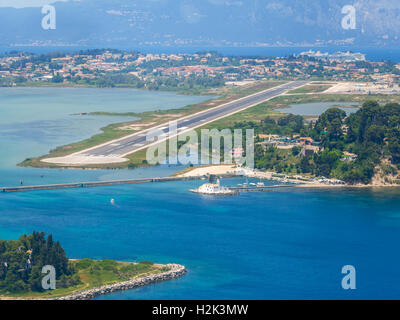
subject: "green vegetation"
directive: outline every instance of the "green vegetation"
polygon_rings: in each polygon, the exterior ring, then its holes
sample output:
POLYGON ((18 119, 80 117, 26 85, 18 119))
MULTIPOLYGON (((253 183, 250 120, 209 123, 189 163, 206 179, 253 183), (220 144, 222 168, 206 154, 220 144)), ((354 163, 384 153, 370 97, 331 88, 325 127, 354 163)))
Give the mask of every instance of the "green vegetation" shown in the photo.
POLYGON ((107 74, 99 78, 91 79, 77 80, 73 81, 78 84, 85 84, 89 86, 93 86, 103 88, 107 87, 111 89, 115 87, 145 89, 156 91, 175 91, 187 94, 201 94, 206 89, 222 87, 225 83, 225 82, 222 76, 212 77, 205 76, 197 77, 193 75, 187 78, 175 77, 167 76, 169 77, 158 77, 152 81, 146 81, 132 75, 119 73, 115 74, 107 74))
POLYGON ((322 92, 332 87, 332 85, 315 84, 311 84, 288 92, 290 93, 288 94, 296 94, 313 93, 317 93, 322 92))
POLYGON ((264 152, 261 147, 257 146, 255 152, 255 158, 256 168, 266 170, 273 171, 277 173, 297 174, 301 165, 301 160, 298 156, 299 150, 294 148, 292 151, 288 150, 281 150, 276 148, 270 147, 264 152))
POLYGON ((44 233, 33 232, 33 234, 21 236, 19 240, 15 241, 8 241, 0 240, 0 292, 5 293, 14 293, 31 291, 36 292, 43 292, 41 282, 43 275, 41 272, 44 265, 51 265, 55 267, 57 278, 57 283, 59 287, 73 286, 80 283, 79 275, 77 276, 76 269, 69 263, 65 253, 59 242, 54 242, 51 234, 46 239, 44 233))
POLYGON ((151 262, 144 261, 139 263, 131 263, 117 262, 113 260, 107 260, 97 261, 89 259, 82 259, 82 260, 70 262, 77 268, 80 277, 86 281, 88 289, 89 288, 99 287, 108 284, 125 281, 135 278, 135 277, 147 275, 167 270, 155 265, 151 262))
POLYGON ((396 103, 391 103, 381 106, 376 101, 367 101, 359 111, 347 117, 345 112, 337 108, 331 108, 322 114, 314 125, 305 125, 300 116, 287 115, 277 120, 269 117, 258 123, 247 122, 237 123, 234 127, 247 128, 255 128, 256 134, 277 134, 291 137, 295 134, 312 138, 321 143, 321 151, 311 155, 298 157, 300 150, 296 147, 290 150, 279 150, 271 146, 265 150, 259 143, 256 147, 255 158, 256 168, 273 170, 279 173, 299 173, 340 179, 351 184, 357 183, 370 184, 375 174, 381 172, 386 178, 390 175, 396 177, 400 168, 400 105, 396 103), (344 159, 345 153, 353 154, 355 158, 350 161, 344 159))
POLYGON ((320 102, 337 102, 338 106, 342 105, 346 102, 357 102, 361 104, 368 100, 372 99, 377 101, 381 104, 393 102, 400 102, 400 96, 374 95, 353 95, 341 94, 343 95, 335 94, 312 94, 308 95, 304 94, 298 94, 294 95, 283 95, 250 108, 225 118, 216 121, 205 126, 205 128, 226 128, 233 127, 236 122, 249 121, 259 122, 267 116, 277 119, 283 116, 283 113, 279 112, 279 108, 286 108, 293 104, 320 102))
POLYGON ((317 102, 338 102, 338 104, 345 102, 357 102, 361 104, 369 100, 374 100, 382 104, 392 102, 400 102, 400 95, 370 95, 342 94, 317 94, 307 95, 285 95, 275 98, 269 102, 274 104, 279 107, 287 107, 292 104, 308 103, 317 102))
MULTIPOLYGON (((304 121, 303 117, 296 115, 289 114, 275 120, 272 118, 268 117, 261 121, 260 125, 255 125, 256 130, 257 128, 256 134, 276 134, 280 135, 291 136, 297 133, 302 133, 304 126, 304 121)), ((238 123, 234 128, 245 128, 238 123)), ((247 125, 245 129, 248 129, 247 125)))
POLYGON ((111 260, 105 260, 97 261, 89 259, 75 260, 68 260, 59 242, 54 242, 51 234, 46 238, 44 233, 33 232, 33 234, 21 236, 19 240, 12 240, 8 241, 0 240, 0 296, 20 298, 51 298, 64 296, 79 291, 91 289, 105 285, 126 281, 134 278, 168 271, 168 267, 157 265, 149 261, 143 261, 138 263, 118 262, 111 260), (56 270, 56 289, 47 291, 43 290, 41 282, 45 275, 41 272, 44 265, 53 265, 56 270))
POLYGON ((348 182, 353 183, 359 182, 364 183, 370 183, 375 172, 375 167, 382 164, 382 161, 389 162, 393 174, 397 173, 400 162, 400 105, 396 103, 391 103, 381 106, 376 101, 367 101, 357 113, 351 115, 347 118, 338 111, 331 110, 324 118, 320 118, 315 127, 315 133, 320 136, 326 153, 331 155, 330 164, 332 174, 348 182), (357 160, 351 163, 343 162, 338 162, 336 154, 344 151, 349 151, 357 154, 357 160), (343 131, 347 126, 347 134, 343 131), (341 126, 344 123, 345 127, 341 126))
POLYGON ((375 173, 375 167, 381 164, 384 159, 390 161, 393 173, 397 172, 396 166, 400 164, 400 132, 399 128, 400 118, 400 105, 396 103, 387 104, 383 107, 374 101, 367 101, 358 112, 347 117, 345 112, 336 108, 331 108, 321 115, 313 129, 309 131, 310 136, 321 141, 323 150, 308 163, 309 170, 320 176, 335 177, 350 183, 370 183, 375 173), (356 154, 356 160, 350 162, 341 160, 344 151, 356 154))

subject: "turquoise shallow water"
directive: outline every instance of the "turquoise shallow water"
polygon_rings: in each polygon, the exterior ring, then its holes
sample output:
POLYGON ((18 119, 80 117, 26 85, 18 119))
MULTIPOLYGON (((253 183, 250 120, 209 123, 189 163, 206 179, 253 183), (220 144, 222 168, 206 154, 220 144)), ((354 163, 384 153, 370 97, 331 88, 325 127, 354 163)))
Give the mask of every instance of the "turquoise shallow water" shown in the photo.
POLYGON ((20 180, 27 184, 57 183, 71 181, 76 181, 76 179, 91 180, 114 177, 125 177, 136 176, 136 173, 123 171, 116 173, 101 171, 94 172, 73 170, 65 171, 16 168, 16 164, 29 157, 46 154, 49 150, 58 146, 82 140, 100 132, 100 128, 109 124, 134 120, 135 118, 112 116, 77 116, 72 114, 97 111, 118 112, 139 112, 155 110, 176 108, 210 99, 210 97, 180 95, 173 93, 155 92, 127 89, 118 89, 50 88, 0 88, 0 186, 13 186, 19 184, 20 180), (39 178, 42 173, 45 178, 39 178))
MULTIPOLYGON (((279 299, 310 298, 353 299, 394 299, 400 297, 400 276, 398 246, 400 242, 400 190, 322 190, 283 189, 262 193, 245 193, 236 197, 205 197, 187 192, 191 188, 196 187, 203 182, 180 182, 94 188, 90 189, 42 191, 28 193, 0 194, 0 239, 15 239, 21 234, 36 230, 53 233, 55 238, 60 240, 71 258, 115 259, 120 260, 151 260, 162 263, 176 262, 186 265, 190 273, 180 279, 106 296, 98 299, 279 299), (341 267, 348 264, 355 265, 357 272, 357 291, 344 291, 341 287, 341 267), (110 204, 110 198, 115 198, 115 205, 110 204)), ((83 126, 74 122, 82 119, 70 118, 70 110, 53 112, 45 97, 39 96, 47 114, 36 114, 33 121, 23 113, 8 110, 16 105, 2 95, 0 108, 0 185, 16 185, 22 177, 27 184, 156 176, 166 176, 179 168, 165 166, 148 169, 111 171, 45 170, 15 168, 14 164, 35 152, 40 154, 49 150, 49 144, 74 141, 77 137, 74 126, 81 128, 89 136, 98 130, 99 119, 93 117, 91 125, 83 126), (59 121, 71 121, 60 131, 55 124, 59 121), (10 123, 23 123, 12 129, 10 123), (39 123, 36 134, 33 123, 39 123), (4 134, 8 130, 16 130, 11 134, 4 134), (3 101, 10 101, 7 109, 3 101)), ((62 91, 64 102, 75 100, 62 91)), ((223 184, 237 184, 240 180, 225 180, 223 184)), ((96 98, 87 93, 83 102, 96 98)), ((120 105, 118 97, 114 97, 113 107, 120 105)), ((154 101, 159 98, 158 94, 152 93, 154 101)), ((21 104, 24 108, 31 99, 21 104)))

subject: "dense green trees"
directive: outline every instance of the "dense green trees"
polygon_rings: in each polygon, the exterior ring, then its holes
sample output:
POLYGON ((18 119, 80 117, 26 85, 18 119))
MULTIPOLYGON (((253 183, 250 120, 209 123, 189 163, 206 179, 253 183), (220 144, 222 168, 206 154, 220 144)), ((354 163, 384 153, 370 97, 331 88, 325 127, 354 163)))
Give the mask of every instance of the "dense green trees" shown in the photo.
POLYGON ((338 108, 330 108, 320 116, 314 127, 315 132, 314 135, 315 138, 320 139, 325 147, 329 147, 333 144, 337 144, 337 142, 342 140, 343 136, 343 129, 342 131, 343 122, 346 116, 346 112, 338 108))
MULTIPOLYGON (((269 117, 267 117, 258 124, 252 122, 247 124, 253 125, 250 127, 255 129, 256 134, 274 134, 285 135, 289 136, 300 132, 305 129, 304 124, 304 119, 302 116, 290 114, 288 114, 278 119, 276 119, 269 117)), ((236 127, 238 128, 241 127, 241 128, 246 127, 238 123, 236 127)))
MULTIPOLYGON (((287 115, 277 120, 266 118, 258 124, 254 124, 256 133, 262 133, 286 135, 300 134, 310 136, 315 140, 321 142, 322 150, 313 156, 308 156, 296 161, 291 157, 279 157, 277 151, 269 150, 263 153, 261 149, 256 150, 256 167, 284 171, 296 167, 296 172, 341 179, 349 183, 360 183, 369 184, 376 171, 376 167, 382 165, 382 161, 389 162, 388 168, 384 171, 391 175, 396 175, 400 165, 400 105, 396 103, 391 103, 381 106, 376 101, 367 101, 357 112, 349 116, 342 110, 338 108, 330 108, 320 116, 314 126, 305 126, 302 117, 291 115, 287 115), (344 158, 344 152, 354 153, 356 158, 349 161, 344 158), (276 161, 282 162, 279 166, 276 161)), ((291 154, 297 157, 299 149, 293 149, 291 154)), ((235 126, 242 127, 249 124, 244 122, 235 126)))
POLYGON ((396 103, 391 103, 381 107, 376 101, 367 101, 363 105, 357 112, 347 117, 344 111, 336 108, 332 108, 328 110, 320 116, 315 126, 310 132, 313 137, 320 140, 325 150, 319 154, 314 156, 315 171, 317 175, 322 175, 339 178, 350 183, 369 183, 374 175, 375 167, 381 163, 382 159, 386 159, 394 165, 398 165, 400 158, 400 105, 396 103), (354 162, 346 163, 340 160, 340 156, 343 151, 348 151, 356 154, 357 158, 354 162), (348 132, 343 132, 345 127, 348 132), (324 155, 331 155, 327 157, 324 155))
POLYGON ((58 241, 54 242, 51 234, 46 238, 44 233, 34 232, 30 235, 22 235, 18 241, 11 240, 9 241, 0 240, 0 292, 41 291, 43 290, 41 282, 44 275, 42 273, 42 267, 46 265, 52 265, 56 270, 57 286, 62 287, 77 284, 80 280, 74 269, 69 263, 64 250, 58 241))
POLYGON ((350 150, 358 155, 358 159, 353 163, 349 167, 347 172, 343 172, 343 178, 350 182, 362 182, 366 183, 370 181, 374 174, 374 168, 381 163, 382 159, 386 159, 394 165, 399 165, 400 122, 400 105, 396 103, 391 103, 381 106, 376 101, 367 101, 359 111, 346 119, 346 124, 348 127, 348 133, 346 137, 346 142, 350 150))

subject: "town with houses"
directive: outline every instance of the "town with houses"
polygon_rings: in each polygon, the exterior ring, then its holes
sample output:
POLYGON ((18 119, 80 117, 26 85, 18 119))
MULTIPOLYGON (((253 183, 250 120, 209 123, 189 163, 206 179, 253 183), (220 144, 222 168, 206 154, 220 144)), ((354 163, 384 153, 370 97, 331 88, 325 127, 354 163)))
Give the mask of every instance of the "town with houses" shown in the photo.
POLYGON ((332 54, 310 51, 286 57, 247 57, 225 56, 215 53, 177 54, 144 54, 132 51, 111 50, 88 50, 69 54, 56 52, 38 55, 22 52, 11 52, 0 56, 0 86, 39 85, 43 83, 49 83, 65 85, 91 85, 101 87, 147 87, 151 89, 165 89, 177 87, 182 85, 182 80, 189 80, 191 86, 208 87, 216 87, 224 85, 238 85, 252 81, 277 79, 288 80, 304 79, 342 81, 374 82, 389 88, 400 82, 400 64, 389 62, 368 62, 363 54, 346 52, 332 54))

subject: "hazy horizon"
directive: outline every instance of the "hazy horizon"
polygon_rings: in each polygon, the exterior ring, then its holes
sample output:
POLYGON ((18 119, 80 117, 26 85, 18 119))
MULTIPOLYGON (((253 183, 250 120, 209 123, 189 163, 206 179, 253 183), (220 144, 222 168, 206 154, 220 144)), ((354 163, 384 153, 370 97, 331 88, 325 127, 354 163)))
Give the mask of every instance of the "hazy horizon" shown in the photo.
POLYGON ((98 0, 1 0, 0 5, 0 13, 2 17, 0 24, 0 47, 17 46, 88 46, 92 47, 141 46, 210 47, 217 47, 316 46, 368 46, 391 47, 398 45, 400 37, 400 2, 393 0, 383 0, 378 2, 370 0, 360 0, 353 2, 346 0, 318 0, 314 1, 286 0, 267 1, 263 0, 204 0, 116 0, 112 1, 98 0), (42 11, 43 5, 51 5, 54 9, 55 18, 53 28, 43 29, 42 21, 49 11, 42 11), (349 20, 349 15, 355 18, 349 20))

